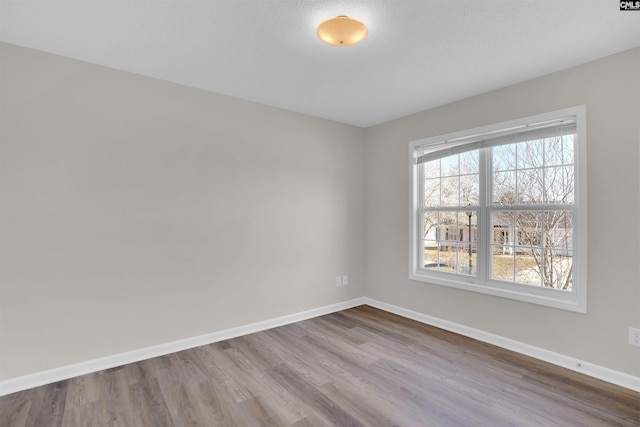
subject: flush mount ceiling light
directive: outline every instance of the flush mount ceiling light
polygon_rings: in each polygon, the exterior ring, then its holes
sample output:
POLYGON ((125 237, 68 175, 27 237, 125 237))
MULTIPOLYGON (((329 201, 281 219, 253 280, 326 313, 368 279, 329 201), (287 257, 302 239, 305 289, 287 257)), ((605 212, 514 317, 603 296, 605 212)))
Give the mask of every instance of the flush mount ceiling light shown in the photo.
POLYGON ((368 33, 367 27, 361 22, 355 19, 342 15, 322 22, 318 27, 316 33, 321 40, 331 45, 341 47, 350 46, 359 43, 367 37, 368 33))

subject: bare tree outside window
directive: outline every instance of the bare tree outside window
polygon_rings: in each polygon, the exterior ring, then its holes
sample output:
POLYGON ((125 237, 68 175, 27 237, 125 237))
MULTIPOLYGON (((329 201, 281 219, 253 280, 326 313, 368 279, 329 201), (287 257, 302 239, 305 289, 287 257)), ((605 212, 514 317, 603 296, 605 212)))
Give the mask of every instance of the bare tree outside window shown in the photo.
POLYGON ((493 237, 493 265, 492 278, 564 290, 572 290, 572 249, 573 217, 572 206, 574 194, 573 134, 494 147, 492 151, 493 179, 492 199, 494 207, 492 219, 492 227, 503 232, 500 239, 493 237), (540 209, 531 209, 537 205, 540 209))

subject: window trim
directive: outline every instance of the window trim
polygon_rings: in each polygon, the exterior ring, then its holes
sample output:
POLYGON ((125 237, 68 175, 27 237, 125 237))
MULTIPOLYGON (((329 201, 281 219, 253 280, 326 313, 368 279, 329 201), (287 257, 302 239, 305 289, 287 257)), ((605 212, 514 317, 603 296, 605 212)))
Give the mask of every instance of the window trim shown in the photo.
MULTIPOLYGON (((426 138, 409 142, 409 279, 444 286, 582 313, 587 312, 587 196, 586 169, 587 161, 586 106, 582 105, 536 115, 426 138), (483 135, 502 134, 504 129, 520 129, 524 126, 552 121, 574 115, 576 122, 577 140, 574 147, 575 175, 573 247, 573 281, 572 292, 491 280, 487 274, 488 263, 479 264, 477 277, 458 275, 423 269, 423 242, 421 238, 423 218, 421 217, 422 205, 419 182, 421 169, 417 160, 417 148, 432 144, 442 144, 454 140, 462 140, 483 135)), ((477 209, 478 232, 476 243, 478 249, 490 254, 491 244, 488 215, 491 209, 485 199, 477 209)), ((480 185, 485 191, 489 183, 489 176, 486 171, 481 170, 480 185)), ((542 210, 546 205, 536 207, 542 210)))

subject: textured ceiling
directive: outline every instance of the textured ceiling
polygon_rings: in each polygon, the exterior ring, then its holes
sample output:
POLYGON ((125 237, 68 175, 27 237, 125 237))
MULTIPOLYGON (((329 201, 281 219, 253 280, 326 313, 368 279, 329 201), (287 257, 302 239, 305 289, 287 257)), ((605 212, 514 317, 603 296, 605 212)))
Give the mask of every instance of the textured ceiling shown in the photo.
POLYGON ((369 126, 577 65, 640 45, 640 12, 619 11, 619 0, 349 0, 283 0, 137 1, 113 0, 61 1, 1 0, 0 37, 3 41, 236 97, 362 127, 369 126), (368 24, 370 37, 358 45, 346 48, 331 47, 316 39, 315 28, 321 21, 337 15, 350 15, 368 24))

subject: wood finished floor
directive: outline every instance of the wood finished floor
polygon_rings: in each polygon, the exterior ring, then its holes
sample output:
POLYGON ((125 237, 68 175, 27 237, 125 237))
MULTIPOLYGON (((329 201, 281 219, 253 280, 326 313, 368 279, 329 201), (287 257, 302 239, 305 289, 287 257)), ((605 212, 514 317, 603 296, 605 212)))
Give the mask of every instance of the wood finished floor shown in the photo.
POLYGON ((53 426, 392 426, 640 426, 640 394, 524 356, 397 316, 368 306, 359 307, 241 337, 99 372, 0 397, 0 426, 53 426))

